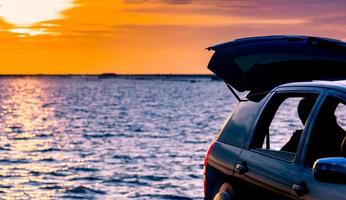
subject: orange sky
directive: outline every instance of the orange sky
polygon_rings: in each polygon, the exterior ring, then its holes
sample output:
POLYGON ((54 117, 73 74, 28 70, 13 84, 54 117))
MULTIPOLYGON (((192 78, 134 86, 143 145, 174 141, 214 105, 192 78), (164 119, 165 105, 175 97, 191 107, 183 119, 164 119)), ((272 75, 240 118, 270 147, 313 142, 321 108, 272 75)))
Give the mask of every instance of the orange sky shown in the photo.
POLYGON ((111 72, 122 74, 179 73, 197 74, 210 72, 205 68, 212 53, 204 50, 207 46, 241 37, 278 34, 295 34, 321 36, 342 39, 346 39, 346 15, 344 11, 346 7, 346 2, 338 0, 293 0, 289 1, 271 0, 0 0, 0 34, 1 44, 0 48, 1 74, 69 74, 74 73, 81 74, 111 72))

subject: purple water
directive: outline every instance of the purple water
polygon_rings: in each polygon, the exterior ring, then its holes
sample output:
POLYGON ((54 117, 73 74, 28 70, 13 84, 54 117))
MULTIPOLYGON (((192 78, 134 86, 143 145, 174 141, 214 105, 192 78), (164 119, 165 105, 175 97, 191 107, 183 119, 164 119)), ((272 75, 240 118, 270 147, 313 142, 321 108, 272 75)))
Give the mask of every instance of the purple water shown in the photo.
POLYGON ((203 162, 204 154, 210 142, 216 135, 229 113, 234 108, 236 101, 222 81, 214 81, 207 77, 179 77, 169 78, 161 77, 140 79, 123 77, 107 79, 88 77, 9 77, 0 79, 0 196, 4 199, 76 199, 203 199, 203 162))

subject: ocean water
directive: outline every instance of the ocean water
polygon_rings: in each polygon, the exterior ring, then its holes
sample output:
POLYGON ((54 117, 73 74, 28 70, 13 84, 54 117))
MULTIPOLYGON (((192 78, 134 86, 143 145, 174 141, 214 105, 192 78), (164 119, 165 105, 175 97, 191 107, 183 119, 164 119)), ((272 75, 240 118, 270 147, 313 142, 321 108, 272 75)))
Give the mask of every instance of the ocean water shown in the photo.
POLYGON ((236 101, 222 81, 216 81, 206 77, 177 77, 171 78, 159 77, 135 78, 124 77, 105 79, 90 76, 86 77, 9 77, 0 79, 0 199, 203 199, 203 160, 206 149, 219 130, 231 110, 235 107, 236 101))

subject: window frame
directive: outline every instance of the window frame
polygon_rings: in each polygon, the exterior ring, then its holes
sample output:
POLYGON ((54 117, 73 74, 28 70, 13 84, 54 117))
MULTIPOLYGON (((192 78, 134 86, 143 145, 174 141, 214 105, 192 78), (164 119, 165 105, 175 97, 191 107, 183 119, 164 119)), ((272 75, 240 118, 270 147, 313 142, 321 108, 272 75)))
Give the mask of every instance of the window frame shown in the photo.
MULTIPOLYGON (((301 155, 300 156, 306 137, 307 133, 310 129, 310 123, 314 120, 313 117, 315 113, 318 106, 320 105, 321 99, 324 95, 324 89, 319 88, 315 87, 307 87, 287 87, 277 88, 267 100, 260 112, 256 120, 252 130, 251 137, 248 141, 249 141, 247 145, 247 150, 264 155, 270 157, 283 161, 290 163, 296 162, 300 159, 301 155), (289 160, 279 156, 277 156, 272 153, 267 153, 274 150, 265 151, 267 149, 257 149, 252 147, 256 139, 256 131, 261 124, 261 119, 268 108, 272 104, 272 100, 279 95, 282 95, 286 97, 285 99, 292 97, 302 97, 312 95, 316 95, 316 100, 314 105, 306 122, 305 127, 302 133, 302 136, 298 145, 297 150, 295 154, 293 159, 289 160)), ((277 110, 284 101, 282 101, 275 111, 273 117, 274 117, 277 110)), ((290 152, 280 152, 283 154, 287 154, 290 152)), ((275 151, 278 152, 280 151, 275 151)))
MULTIPOLYGON (((241 101, 237 106, 234 111, 230 114, 228 118, 225 122, 221 130, 216 138, 217 141, 229 145, 240 148, 245 148, 249 140, 249 136, 252 131, 253 126, 255 123, 259 114, 260 114, 263 107, 267 101, 268 98, 270 98, 271 93, 267 93, 259 101, 247 100, 241 101), (240 111, 248 109, 249 105, 247 107, 246 104, 253 104, 251 114, 248 114, 248 118, 250 115, 251 117, 247 123, 244 123, 244 121, 239 120, 239 113, 240 111), (235 137, 234 136, 230 136, 236 131, 230 131, 236 127, 233 126, 238 126, 239 129, 239 124, 243 125, 242 126, 241 129, 236 130, 241 133, 243 134, 240 134, 238 132, 238 136, 243 135, 243 141, 240 143, 236 143, 240 141, 233 141, 231 140, 235 137)), ((264 95, 262 94, 257 94, 253 96, 255 97, 264 95)))
POLYGON ((320 95, 319 100, 317 99, 318 102, 316 102, 314 108, 313 107, 314 113, 310 113, 310 118, 312 118, 313 119, 309 122, 309 126, 307 131, 306 129, 305 139, 304 143, 300 145, 302 145, 301 154, 300 153, 299 163, 304 169, 310 171, 312 174, 312 168, 308 166, 307 159, 308 154, 309 150, 310 141, 313 136, 312 137, 314 127, 315 127, 316 122, 318 119, 320 112, 328 98, 333 97, 335 97, 341 99, 343 103, 345 103, 346 106, 346 92, 334 89, 324 89, 324 92, 320 95))

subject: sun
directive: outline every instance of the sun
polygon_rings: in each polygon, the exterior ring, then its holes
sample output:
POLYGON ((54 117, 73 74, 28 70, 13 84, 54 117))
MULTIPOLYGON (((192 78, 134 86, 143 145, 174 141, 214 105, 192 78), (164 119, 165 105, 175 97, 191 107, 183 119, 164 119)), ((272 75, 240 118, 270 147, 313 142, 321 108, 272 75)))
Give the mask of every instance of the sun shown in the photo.
MULTIPOLYGON (((65 10, 74 7, 74 0, 0 0, 0 16, 3 20, 9 24, 13 25, 15 30, 22 30, 30 35, 30 28, 35 25, 42 22, 46 22, 52 20, 60 19, 64 17, 62 14, 65 10)), ((15 33, 19 31, 8 30, 15 33)), ((38 33, 36 30, 34 35, 38 33)))

